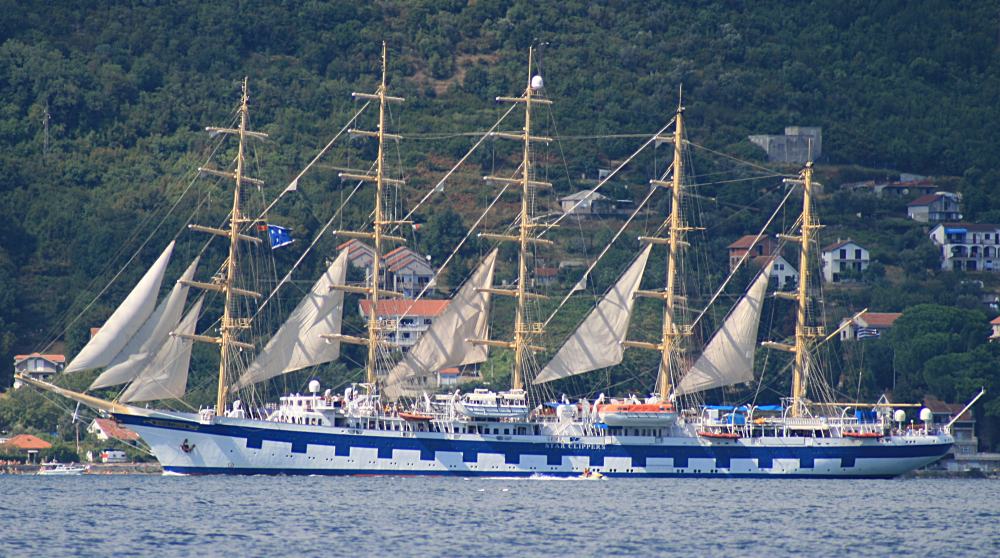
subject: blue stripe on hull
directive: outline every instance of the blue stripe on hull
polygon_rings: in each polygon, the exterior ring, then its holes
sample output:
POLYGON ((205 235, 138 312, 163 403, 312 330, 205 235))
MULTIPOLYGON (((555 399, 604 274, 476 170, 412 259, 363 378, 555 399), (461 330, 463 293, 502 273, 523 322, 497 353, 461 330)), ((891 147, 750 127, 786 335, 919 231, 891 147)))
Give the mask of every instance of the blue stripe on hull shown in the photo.
MULTIPOLYGON (((718 470, 728 468, 733 459, 755 460, 758 469, 771 469, 775 459, 797 459, 801 468, 814 468, 816 459, 838 459, 841 467, 854 467, 857 459, 876 459, 941 457, 950 449, 950 444, 887 445, 879 443, 854 446, 817 447, 745 446, 733 441, 717 441, 710 445, 630 445, 614 444, 526 442, 478 440, 453 440, 441 438, 382 436, 295 431, 216 424, 201 424, 196 422, 122 415, 115 415, 122 424, 245 440, 248 449, 262 449, 264 441, 290 444, 292 453, 305 454, 310 446, 334 447, 335 456, 349 457, 352 448, 375 449, 379 458, 392 459, 394 450, 419 450, 421 461, 435 461, 437 452, 461 453, 463 463, 477 463, 479 454, 503 455, 506 465, 521 465, 521 456, 545 456, 548 466, 563 466, 564 458, 588 457, 590 467, 604 467, 605 459, 612 457, 631 458, 631 467, 645 468, 649 458, 672 459, 673 469, 687 469, 691 459, 714 459, 718 470)), ((452 474, 460 476, 525 476, 549 471, 502 472, 496 471, 422 471, 418 474, 452 474)), ((342 471, 344 470, 278 470, 284 474, 399 474, 393 471, 375 470, 342 471)), ((273 474, 275 469, 249 469, 246 474, 273 474)), ((658 476, 692 476, 700 473, 656 474, 658 476)), ((707 476, 729 476, 728 472, 701 474, 707 476)), ((804 474, 803 477, 820 478, 822 474, 804 474)), ((217 472, 233 473, 237 471, 221 469, 217 472)), ((649 476, 654 474, 642 472, 635 476, 649 476)), ((201 472, 214 469, 196 468, 201 472)))
MULTIPOLYGON (((237 475, 298 476, 373 476, 396 477, 467 477, 490 478, 549 478, 553 477, 566 478, 580 478, 580 472, 542 472, 464 471, 394 471, 359 469, 308 469, 294 468, 288 469, 266 468, 185 467, 171 466, 163 468, 166 472, 190 475, 214 475, 218 474, 237 475)), ((710 477, 737 478, 804 479, 892 479, 893 475, 792 474, 742 473, 735 474, 717 473, 656 473, 604 473, 604 477, 617 478, 706 478, 710 477)))

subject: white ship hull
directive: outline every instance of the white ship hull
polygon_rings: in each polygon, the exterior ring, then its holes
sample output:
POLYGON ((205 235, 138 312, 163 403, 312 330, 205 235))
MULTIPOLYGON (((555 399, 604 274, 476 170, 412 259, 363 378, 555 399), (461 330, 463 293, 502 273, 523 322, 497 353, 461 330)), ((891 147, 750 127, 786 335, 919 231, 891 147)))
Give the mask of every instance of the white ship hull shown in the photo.
POLYGON ((223 417, 201 422, 196 414, 149 416, 115 415, 119 420, 142 436, 167 472, 189 474, 254 474, 528 476, 533 475, 578 476, 586 469, 610 476, 665 476, 890 478, 929 464, 946 455, 954 440, 947 434, 897 436, 877 439, 786 437, 760 437, 732 440, 709 440, 690 433, 660 438, 650 436, 496 435, 397 431, 289 424, 223 417))

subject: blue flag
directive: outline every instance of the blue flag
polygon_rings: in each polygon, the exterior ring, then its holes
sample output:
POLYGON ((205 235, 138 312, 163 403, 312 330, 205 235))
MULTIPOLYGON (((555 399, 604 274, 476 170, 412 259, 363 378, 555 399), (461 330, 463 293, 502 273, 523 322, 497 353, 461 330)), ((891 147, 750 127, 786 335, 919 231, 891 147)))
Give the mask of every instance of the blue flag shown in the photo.
POLYGON ((291 236, 291 230, 287 228, 275 225, 268 224, 267 226, 270 243, 272 249, 276 249, 290 244, 294 242, 294 240, 291 236))

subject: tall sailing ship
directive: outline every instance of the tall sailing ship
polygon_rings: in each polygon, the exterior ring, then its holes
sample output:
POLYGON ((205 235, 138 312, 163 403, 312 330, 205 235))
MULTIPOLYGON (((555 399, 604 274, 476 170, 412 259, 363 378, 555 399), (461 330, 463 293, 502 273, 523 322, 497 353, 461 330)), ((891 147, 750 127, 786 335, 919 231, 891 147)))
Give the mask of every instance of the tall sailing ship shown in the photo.
POLYGON ((810 309, 810 251, 818 225, 812 213, 813 167, 807 164, 792 186, 802 191, 802 210, 795 233, 780 236, 798 247, 801 271, 795 293, 777 293, 796 305, 794 343, 766 342, 765 347, 794 353, 791 395, 780 405, 708 405, 700 401, 706 391, 752 381, 759 325, 771 268, 766 264, 691 363, 694 324, 685 321, 680 259, 694 229, 684 217, 684 110, 678 106, 669 136, 658 132, 651 141, 672 143, 673 157, 669 179, 652 180, 652 188, 671 192, 670 213, 657 236, 639 237, 644 247, 544 366, 534 366, 544 331, 528 271, 530 253, 552 243, 542 236, 554 225, 534 218, 536 191, 550 187, 535 171, 532 146, 552 139, 533 134, 532 109, 551 104, 529 58, 527 83, 521 95, 496 99, 523 107, 524 125, 519 133, 493 132, 492 136, 521 142, 521 164, 513 177, 487 176, 486 181, 519 192, 519 210, 514 225, 505 233, 480 233, 485 241, 514 243, 518 252, 514 286, 493 286, 499 250, 491 250, 454 294, 446 310, 400 360, 386 339, 395 326, 377 313, 379 301, 403 296, 379 283, 385 245, 406 241, 395 232, 409 222, 386 211, 387 188, 403 183, 386 173, 384 146, 400 136, 387 132, 387 105, 404 101, 389 94, 383 44, 381 82, 373 94, 354 94, 379 108, 377 130, 351 130, 351 134, 377 140, 376 160, 368 171, 342 172, 344 179, 375 185, 370 230, 336 232, 344 237, 368 240, 373 246, 372 268, 363 286, 346 284, 347 252, 341 252, 250 363, 240 360, 258 349, 245 334, 252 319, 238 312, 263 296, 239 280, 241 246, 263 241, 252 233, 257 222, 241 210, 241 188, 259 182, 245 174, 245 143, 265 135, 248 130, 248 97, 245 83, 237 127, 209 129, 239 138, 235 170, 199 169, 232 181, 235 190, 227 228, 189 227, 229 240, 228 258, 209 282, 195 281, 196 259, 158 305, 157 298, 173 248, 172 242, 88 345, 73 360, 66 372, 104 368, 90 389, 129 384, 116 400, 109 401, 25 377, 21 381, 91 406, 138 433, 167 472, 185 474, 383 474, 483 476, 580 475, 586 472, 612 476, 828 477, 847 478, 890 478, 933 462, 947 453, 954 441, 947 429, 935 429, 929 421, 903 429, 899 405, 842 403, 808 393, 824 393, 813 352, 826 335, 810 309), (597 395, 593 401, 539 398, 547 383, 619 365, 630 347, 659 353, 658 379, 649 397, 597 395), (366 347, 365 380, 335 394, 312 381, 307 394, 284 394, 278 404, 248 403, 236 397, 259 382, 338 359, 344 342, 366 347), (427 395, 420 389, 439 369, 484 363, 491 347, 513 353, 510 390, 427 395), (220 352, 215 406, 194 413, 138 407, 137 402, 183 397, 194 342, 217 344, 220 352), (653 298, 664 305, 658 342, 628 340, 637 297, 653 298), (225 298, 216 336, 195 333, 203 297, 184 311, 190 288, 221 294, 225 298), (342 332, 345 294, 359 294, 370 301, 365 338, 342 332), (511 340, 490 338, 493 297, 511 297, 515 306, 511 340), (652 252, 657 245, 666 248, 666 281, 661 290, 639 288, 652 252))

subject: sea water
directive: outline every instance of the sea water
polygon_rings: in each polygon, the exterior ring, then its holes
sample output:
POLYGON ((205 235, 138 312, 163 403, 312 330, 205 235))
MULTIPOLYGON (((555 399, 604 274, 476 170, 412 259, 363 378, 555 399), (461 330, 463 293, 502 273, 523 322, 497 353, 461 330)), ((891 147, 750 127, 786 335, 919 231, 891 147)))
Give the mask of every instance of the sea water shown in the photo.
POLYGON ((484 556, 880 556, 1000 556, 1000 481, 963 479, 834 480, 611 479, 607 480, 415 478, 386 477, 188 477, 87 475, 75 477, 0 476, 0 555, 5 556, 484 556))

